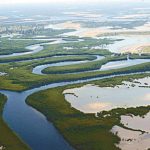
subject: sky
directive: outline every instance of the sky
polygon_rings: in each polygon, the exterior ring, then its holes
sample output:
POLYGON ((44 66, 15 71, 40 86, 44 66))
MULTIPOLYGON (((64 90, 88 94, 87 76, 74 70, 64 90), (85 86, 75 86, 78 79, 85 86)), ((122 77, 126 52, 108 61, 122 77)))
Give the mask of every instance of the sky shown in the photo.
MULTIPOLYGON (((83 2, 89 2, 87 3, 92 2, 92 3, 95 2, 107 2, 120 1, 120 2, 124 0, 0 0, 0 4, 9 4, 24 3, 45 3, 43 2, 48 3, 46 2, 51 3, 69 3, 81 1, 80 2, 82 1, 83 2)), ((129 0, 132 1, 146 1, 144 0, 129 0)))
MULTIPOLYGON (((51 3, 55 3, 66 2, 73 2, 78 0, 0 0, 0 4, 4 4, 2 3, 6 4, 4 3, 8 4, 11 3, 9 4, 15 3, 13 4, 18 3, 42 3, 40 2, 44 3, 43 2, 47 3, 47 2, 51 3)), ((90 1, 88 0, 81 0, 84 1, 90 1)), ((98 1, 99 0, 94 0, 94 1, 98 1)), ((101 1, 103 0, 100 0, 101 1)))

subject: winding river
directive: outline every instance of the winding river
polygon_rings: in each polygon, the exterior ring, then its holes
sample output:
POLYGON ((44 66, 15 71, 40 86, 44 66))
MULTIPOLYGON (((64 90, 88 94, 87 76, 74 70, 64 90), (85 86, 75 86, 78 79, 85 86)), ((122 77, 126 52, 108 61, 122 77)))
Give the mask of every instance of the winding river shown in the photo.
MULTIPOLYGON (((78 64, 84 63, 91 62, 91 61, 85 60, 83 61, 68 61, 64 62, 54 63, 49 64, 41 65, 34 67, 32 73, 41 75, 45 75, 42 73, 42 70, 46 69, 45 68, 57 66, 65 66, 69 65, 78 64)), ((104 59, 105 57, 104 56, 94 55, 92 55, 96 57, 96 59, 92 61, 97 61, 104 59)))
MULTIPOLYGON (((44 45, 45 45, 60 44, 72 42, 76 42, 77 41, 72 41, 64 40, 61 38, 53 38, 49 39, 8 39, 11 40, 28 40, 26 41, 31 40, 35 40, 39 41, 41 40, 46 41, 40 44, 36 44, 25 47, 25 49, 30 50, 30 51, 18 53, 15 53, 7 55, 0 55, 0 58, 6 58, 10 57, 19 56, 31 54, 37 53, 44 49, 44 45), (45 42, 48 41, 50 42, 45 42)), ((83 41, 81 40, 76 40, 79 41, 83 41)))
MULTIPOLYGON (((119 69, 132 66, 148 62, 150 62, 150 59, 128 59, 126 60, 116 61, 112 61, 111 63, 111 61, 103 65, 99 68, 94 70, 82 71, 78 71, 71 73, 61 73, 61 72, 57 74, 74 74, 83 73, 100 71, 104 71, 116 69, 119 69)), ((40 75, 46 75, 41 71, 48 67, 61 66, 65 66, 69 65, 78 64, 89 62, 91 61, 70 61, 72 62, 67 62, 53 63, 49 64, 41 65, 34 67, 32 73, 40 75)), ((97 59, 96 59, 92 61, 96 61, 104 59, 104 57, 102 56, 97 56, 97 59)))
MULTIPOLYGON (((83 83, 89 81, 99 80, 102 79, 109 78, 117 76, 124 76, 128 74, 119 74, 121 75, 116 75, 100 77, 88 79, 66 82, 65 82, 50 84, 42 86, 21 92, 15 92, 4 90, 0 90, 0 93, 2 93, 7 96, 8 100, 5 106, 4 110, 3 117, 6 122, 14 132, 15 132, 34 150, 49 150, 50 148, 56 150, 69 150, 73 149, 64 139, 55 128, 51 122, 47 121, 46 117, 39 112, 33 108, 27 105, 25 101, 28 96, 34 93, 39 91, 62 86, 74 84, 83 83)), ((77 63, 84 63, 88 61, 80 61, 76 62, 72 61, 70 62, 64 62, 58 63, 39 66, 38 66, 33 69, 33 73, 39 74, 43 74, 40 72, 45 68, 52 66, 60 66, 69 65, 77 63)), ((38 44, 40 45, 35 45, 29 46, 28 49, 33 50, 29 53, 35 53, 41 51, 43 48, 43 44, 38 44)), ((15 55, 20 56, 28 53, 30 52, 25 52, 27 53, 19 53, 15 54, 7 55, 7 57, 11 57, 15 55)), ((97 55, 97 59, 93 60, 99 60, 105 58, 97 55)), ((140 72, 138 73, 131 73, 134 74, 140 74, 145 72, 140 72)), ((6 57, 6 55, 4 56, 2 57, 6 57)), ((50 43, 51 44, 54 42, 50 43)))

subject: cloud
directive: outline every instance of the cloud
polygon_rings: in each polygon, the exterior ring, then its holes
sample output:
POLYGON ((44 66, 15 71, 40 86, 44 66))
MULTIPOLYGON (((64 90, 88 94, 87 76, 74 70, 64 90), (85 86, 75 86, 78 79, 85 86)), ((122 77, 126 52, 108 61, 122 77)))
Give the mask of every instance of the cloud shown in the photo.
POLYGON ((144 100, 149 101, 150 101, 150 93, 149 93, 144 96, 144 100))
POLYGON ((86 105, 84 105, 84 109, 95 111, 94 110, 97 112, 97 111, 101 111, 103 109, 107 109, 111 107, 111 103, 107 103, 106 101, 106 103, 102 102, 92 102, 94 103, 90 103, 86 105))

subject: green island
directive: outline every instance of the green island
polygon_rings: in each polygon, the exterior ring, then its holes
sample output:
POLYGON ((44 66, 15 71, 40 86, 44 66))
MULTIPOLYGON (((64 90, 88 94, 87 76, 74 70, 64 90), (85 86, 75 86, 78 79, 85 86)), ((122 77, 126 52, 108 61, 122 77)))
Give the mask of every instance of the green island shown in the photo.
MULTIPOLYGON (((55 82, 72 81, 82 79, 88 79, 93 78, 106 76, 123 74, 134 73, 139 72, 150 71, 150 63, 145 63, 128 67, 123 68, 119 69, 116 69, 105 71, 87 72, 86 75, 83 71, 83 73, 75 74, 53 74, 45 75, 41 76, 41 75, 32 74, 32 70, 34 65, 40 64, 41 65, 40 61, 34 64, 33 61, 32 62, 22 63, 23 62, 17 63, 13 63, 0 65, 0 69, 8 74, 7 76, 1 76, 0 79, 1 89, 6 89, 19 91, 17 90, 24 90, 30 88, 36 87, 44 84, 55 83, 55 82)), ((57 61, 55 59, 54 57, 54 61, 51 60, 46 62, 58 62, 62 61, 63 60, 57 61)), ((82 58, 78 58, 78 60, 84 60, 85 58, 86 57, 82 58)), ((101 64, 105 61, 104 60, 100 60, 101 64)), ((82 69, 82 65, 84 66, 84 64, 83 64, 79 64, 82 69)), ((71 58, 71 60, 75 60, 77 58, 71 58)), ((62 58, 65 60, 68 60, 68 58, 66 59, 62 58)))

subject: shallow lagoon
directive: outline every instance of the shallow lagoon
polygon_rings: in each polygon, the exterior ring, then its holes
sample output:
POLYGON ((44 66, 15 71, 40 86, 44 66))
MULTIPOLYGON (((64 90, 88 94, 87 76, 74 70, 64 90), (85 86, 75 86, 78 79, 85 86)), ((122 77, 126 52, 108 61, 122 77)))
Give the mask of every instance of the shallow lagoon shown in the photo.
POLYGON ((128 108, 126 107, 146 106, 150 104, 150 91, 149 87, 150 85, 147 85, 147 88, 143 87, 141 87, 142 83, 144 84, 146 79, 147 80, 149 81, 145 83, 148 83, 150 80, 150 78, 146 78, 142 80, 138 80, 141 82, 135 84, 131 82, 124 82, 123 85, 121 85, 113 87, 99 87, 95 85, 85 85, 79 88, 69 89, 64 91, 63 94, 65 94, 65 98, 70 104, 71 102, 71 106, 85 113, 94 113, 105 110, 110 110, 114 108, 123 107, 128 108))
POLYGON ((112 128, 111 132, 115 134, 120 137, 121 141, 116 145, 123 150, 130 150, 128 149, 137 150, 141 150, 150 148, 150 128, 149 124, 150 120, 150 113, 149 113, 144 116, 140 117, 141 116, 136 116, 129 114, 131 115, 121 116, 121 122, 123 125, 124 126, 128 128, 128 129, 123 128, 125 127, 120 127, 116 125, 112 128))

